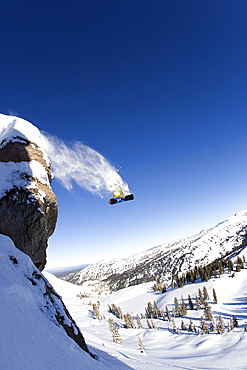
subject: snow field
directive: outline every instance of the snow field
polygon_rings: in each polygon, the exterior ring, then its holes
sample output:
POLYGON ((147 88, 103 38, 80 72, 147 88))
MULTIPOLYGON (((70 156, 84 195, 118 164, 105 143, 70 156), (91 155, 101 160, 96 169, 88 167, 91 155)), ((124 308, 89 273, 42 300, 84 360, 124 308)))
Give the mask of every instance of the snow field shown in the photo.
MULTIPOLYGON (((78 368, 87 370, 108 369, 124 370, 128 368, 149 370, 172 369, 246 369, 247 333, 243 330, 247 325, 247 269, 236 272, 234 278, 227 273, 218 278, 186 285, 182 288, 168 289, 166 293, 154 292, 152 288, 154 281, 120 290, 111 294, 103 289, 99 282, 87 282, 81 286, 72 285, 48 273, 43 273, 61 296, 70 313, 80 328, 92 353, 98 357, 96 361, 83 351, 67 336, 62 328, 54 324, 51 313, 43 311, 42 284, 33 285, 29 279, 35 268, 28 256, 16 249, 8 237, 0 236, 0 274, 1 278, 0 301, 0 310, 1 314, 0 327, 1 343, 0 350, 1 364, 0 369, 9 370, 32 370, 34 363, 37 370, 73 370, 78 368), (206 286, 209 296, 209 304, 216 319, 220 314, 225 321, 225 329, 229 319, 233 314, 238 318, 239 326, 222 335, 212 333, 205 335, 184 331, 179 334, 173 334, 168 328, 172 329, 172 323, 161 319, 152 319, 157 329, 147 329, 146 319, 141 320, 145 329, 124 329, 122 321, 108 311, 108 303, 120 306, 123 314, 129 313, 134 317, 144 313, 148 302, 156 302, 160 310, 164 310, 167 305, 171 313, 175 296, 180 300, 182 295, 186 303, 189 293, 194 303, 195 295, 206 286), (118 326, 122 344, 113 343, 108 321, 111 317, 118 326), (93 319, 92 304, 99 302, 99 310, 102 320, 93 319), (217 293, 218 304, 213 304, 213 287, 217 293), (141 353, 138 343, 139 337, 145 348, 145 353, 141 353), (86 297, 80 299, 81 293, 86 297), (100 295, 97 290, 101 290, 100 295)), ((179 329, 182 319, 186 325, 191 318, 198 329, 203 310, 188 310, 186 318, 175 318, 176 325, 179 329)))
MULTIPOLYGON (((72 297, 74 289, 84 293, 84 286, 75 287, 70 291, 71 284, 64 282, 60 283, 57 278, 51 277, 57 290, 61 289, 65 302, 85 337, 87 343, 97 349, 105 351, 135 369, 176 369, 180 368, 187 369, 246 369, 246 356, 247 334, 243 331, 247 324, 247 269, 237 272, 233 279, 227 272, 219 278, 210 279, 206 282, 197 282, 193 284, 187 284, 182 288, 170 289, 165 293, 155 293, 152 289, 154 282, 145 283, 140 285, 126 288, 105 296, 92 293, 92 297, 83 299, 72 297), (123 320, 119 319, 108 311, 108 304, 114 304, 120 307, 123 314, 129 313, 134 317, 144 312, 148 302, 156 302, 159 308, 164 310, 167 305, 171 313, 175 296, 180 301, 182 295, 186 304, 189 293, 194 303, 199 287, 202 291, 205 285, 210 297, 208 301, 215 319, 220 315, 224 318, 226 331, 223 335, 212 333, 203 335, 191 332, 183 331, 179 334, 174 334, 167 330, 173 327, 172 323, 158 319, 152 319, 158 329, 147 329, 146 319, 140 320, 146 329, 123 329, 123 320), (119 327, 119 334, 122 341, 121 345, 113 343, 108 322, 108 318, 113 318, 119 327), (93 307, 87 304, 91 301, 93 303, 100 302, 99 311, 105 318, 100 321, 94 318, 91 313, 93 307), (227 333, 227 322, 234 315, 238 318, 239 326, 227 333), (138 336, 141 340, 146 350, 146 354, 141 353, 138 346, 138 336), (213 304, 212 288, 217 292, 218 304, 213 304)), ((182 319, 187 326, 191 318, 198 330, 200 323, 200 318, 203 314, 203 310, 188 310, 186 317, 182 318, 175 318, 176 326, 180 328, 182 319)), ((87 294, 90 286, 86 286, 87 294)))

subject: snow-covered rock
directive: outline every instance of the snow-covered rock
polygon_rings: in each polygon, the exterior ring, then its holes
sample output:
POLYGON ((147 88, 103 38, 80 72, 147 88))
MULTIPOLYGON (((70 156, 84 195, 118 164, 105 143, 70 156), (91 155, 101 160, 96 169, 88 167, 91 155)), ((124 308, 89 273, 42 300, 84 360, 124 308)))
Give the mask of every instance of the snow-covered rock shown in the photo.
POLYGON ((18 248, 30 256, 36 266, 41 270, 45 267, 46 261, 46 256, 47 240, 52 234, 56 225, 57 215, 57 200, 51 188, 51 182, 52 176, 51 169, 51 165, 42 144, 42 135, 37 127, 21 118, 0 114, 0 170, 1 174, 0 181, 0 233, 9 236, 18 248))

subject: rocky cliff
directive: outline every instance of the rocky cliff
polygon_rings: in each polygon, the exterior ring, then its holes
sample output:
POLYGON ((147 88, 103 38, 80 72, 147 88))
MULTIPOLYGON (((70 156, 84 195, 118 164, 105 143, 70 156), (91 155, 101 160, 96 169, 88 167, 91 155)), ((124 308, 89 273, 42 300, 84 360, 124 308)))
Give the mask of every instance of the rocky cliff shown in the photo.
MULTIPOLYGON (((0 246, 0 279, 4 288, 1 292, 4 304, 0 308, 0 313, 11 315, 15 310, 15 315, 9 321, 18 327, 20 323, 26 320, 25 331, 20 333, 22 338, 28 332, 37 331, 41 341, 42 333, 42 325, 48 325, 52 336, 59 327, 65 335, 73 339, 81 349, 89 353, 85 340, 78 327, 66 308, 61 298, 40 272, 45 267, 48 239, 54 231, 57 219, 57 200, 51 188, 51 182, 52 178, 51 165, 43 147, 43 137, 39 130, 29 122, 19 118, 0 114, 0 246), (14 296, 12 292, 17 292, 14 296), (29 312, 31 317, 27 317, 29 312)), ((50 345, 55 346, 51 338, 47 338, 50 345)), ((6 343, 7 348, 12 344, 6 343)), ((30 341, 34 340, 30 336, 30 341)))
POLYGON ((31 257, 32 261, 40 270, 44 269, 46 262, 46 251, 48 243, 48 239, 52 234, 55 228, 57 217, 57 200, 51 188, 51 182, 52 176, 51 169, 51 165, 42 146, 42 136, 39 130, 30 123, 17 117, 7 116, 0 114, 0 169, 1 173, 0 184, 0 233, 9 236, 13 241, 16 247, 31 257))

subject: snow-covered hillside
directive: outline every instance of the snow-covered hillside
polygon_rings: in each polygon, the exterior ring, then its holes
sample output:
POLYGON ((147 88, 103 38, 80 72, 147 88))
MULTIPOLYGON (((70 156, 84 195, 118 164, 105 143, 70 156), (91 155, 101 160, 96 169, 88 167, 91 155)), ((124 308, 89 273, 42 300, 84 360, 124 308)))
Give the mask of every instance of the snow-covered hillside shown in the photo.
MULTIPOLYGON (((125 288, 111 294, 95 293, 93 281, 84 283, 80 286, 74 286, 51 275, 46 275, 62 296, 68 307, 85 336, 87 343, 100 351, 108 353, 134 369, 148 370, 173 369, 226 369, 231 370, 246 369, 247 323, 247 271, 246 267, 239 272, 234 271, 235 276, 226 272, 220 277, 211 279, 206 282, 201 282, 199 278, 194 284, 187 284, 182 288, 168 289, 166 293, 153 292, 153 281, 136 286, 125 288), (205 286, 209 296, 206 300, 211 309, 213 321, 205 320, 208 326, 213 325, 208 334, 202 334, 201 325, 201 318, 205 312, 202 305, 201 309, 196 309, 196 299, 199 289, 203 292, 205 286), (155 328, 150 329, 144 316, 148 302, 156 303, 162 313, 166 312, 166 306, 171 314, 171 322, 166 318, 149 319, 149 323, 153 323, 155 328), (135 328, 129 329, 124 328, 124 319, 118 318, 113 314, 109 312, 109 306, 113 304, 121 308, 123 315, 129 313, 134 323, 135 328), (174 297, 181 303, 182 296, 187 307, 187 314, 182 317, 173 318, 174 304, 174 297), (118 328, 118 333, 121 344, 114 343, 109 328, 109 319, 113 319, 118 328), (216 325, 222 318, 224 333, 218 335, 216 325), (188 298, 189 294, 194 305, 194 310, 189 309, 188 298), (93 311, 93 304, 98 307, 99 319, 97 319, 93 311), (139 316, 143 328, 138 328, 137 315, 139 316), (216 293, 218 302, 214 304, 213 289, 216 293), (231 325, 234 316, 237 323, 236 328, 231 325), (145 349, 141 353, 140 341, 145 349), (191 323, 193 330, 188 331, 191 323), (181 325, 184 325, 184 330, 181 330, 181 325)), ((112 364, 108 369, 120 369, 112 364)))
MULTIPOLYGON (((78 328, 70 317, 57 294, 49 283, 31 261, 29 257, 17 249, 8 237, 0 235, 0 279, 1 283, 0 296, 0 369, 5 370, 15 369, 20 370, 64 370, 85 369, 90 370, 110 368, 110 364, 115 363, 117 368, 125 370, 129 367, 120 364, 119 368, 116 360, 112 359, 107 355, 102 356, 91 348, 92 353, 97 354, 97 359, 93 359, 88 353, 83 350, 65 333, 64 325, 70 326, 78 337, 78 328)), ((71 292, 75 292, 71 286, 71 292)))
POLYGON ((231 274, 227 270, 219 277, 202 283, 198 278, 194 284, 188 284, 181 288, 168 288, 166 293, 154 292, 153 288, 154 282, 133 286, 111 293, 102 282, 88 281, 79 286, 63 281, 48 273, 41 274, 26 255, 14 247, 9 238, 0 236, 0 277, 1 281, 0 298, 0 311, 1 315, 0 326, 0 368, 6 370, 16 369, 21 370, 66 370, 83 369, 87 370, 106 369, 116 370, 133 369, 145 370, 176 369, 246 369, 246 361, 245 354, 247 342, 247 268, 237 272, 235 267, 231 274), (64 309, 56 293, 62 297, 65 304, 76 323, 74 327, 78 326, 84 337, 90 352, 96 356, 95 360, 67 336, 64 329, 56 320, 56 314, 64 309), (207 303, 211 309, 213 321, 205 320, 209 333, 203 334, 201 317, 205 316, 205 300, 198 309, 196 303, 199 291, 203 292, 205 287, 208 293, 207 303), (109 305, 119 307, 124 315, 129 315, 134 324, 133 328, 125 328, 125 320, 109 312, 109 305), (175 297, 181 305, 182 296, 188 311, 181 317, 173 317, 175 308, 175 297), (146 309, 150 303, 154 307, 155 301, 161 316, 157 318, 145 319, 146 309), (113 342, 112 333, 109 329, 109 319, 113 322, 120 344, 113 342), (54 293, 52 286, 56 289, 53 302, 46 297, 47 287, 54 293), (216 333, 220 316, 223 323, 223 334, 216 333), (189 295, 194 305, 193 310, 189 306, 189 295), (166 307, 170 313, 171 321, 167 320, 166 307), (213 288, 217 295, 217 304, 214 300, 213 288), (236 327, 232 326, 234 316, 237 323, 236 327), (139 315, 140 321, 136 321, 139 315))
POLYGON ((169 282, 175 274, 185 272, 191 269, 196 265, 202 265, 207 264, 218 258, 239 252, 247 243, 247 211, 241 211, 215 226, 198 234, 184 238, 173 243, 168 243, 128 257, 115 259, 108 261, 101 261, 90 265, 70 278, 71 282, 79 284, 84 280, 95 279, 99 279, 107 281, 112 289, 116 290, 125 287, 160 278, 165 281, 169 282))

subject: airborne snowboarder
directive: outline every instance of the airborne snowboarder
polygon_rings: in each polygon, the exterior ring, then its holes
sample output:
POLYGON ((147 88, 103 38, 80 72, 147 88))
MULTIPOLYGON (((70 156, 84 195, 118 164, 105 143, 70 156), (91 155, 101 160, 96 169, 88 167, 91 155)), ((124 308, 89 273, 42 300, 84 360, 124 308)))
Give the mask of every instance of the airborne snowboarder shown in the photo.
POLYGON ((123 190, 121 186, 119 185, 117 185, 114 189, 112 193, 113 198, 109 199, 108 203, 112 205, 118 203, 122 203, 120 202, 132 200, 134 199, 134 195, 132 194, 125 195, 123 190))

